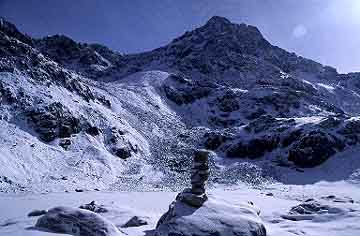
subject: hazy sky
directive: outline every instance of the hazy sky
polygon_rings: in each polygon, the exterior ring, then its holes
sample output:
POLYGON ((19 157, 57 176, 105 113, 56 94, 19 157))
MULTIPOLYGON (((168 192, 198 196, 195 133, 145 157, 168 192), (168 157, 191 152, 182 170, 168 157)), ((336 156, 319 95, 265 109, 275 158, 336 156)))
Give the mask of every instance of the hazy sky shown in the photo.
POLYGON ((17 25, 20 30, 33 36, 38 37, 59 33, 67 35, 78 41, 102 43, 113 49, 126 53, 131 53, 154 49, 169 42, 186 31, 202 25, 213 15, 219 15, 224 16, 234 22, 251 24, 257 26, 267 39, 273 44, 298 54, 335 67, 341 72, 360 71, 360 0, 0 0, 0 16, 4 16, 17 25))

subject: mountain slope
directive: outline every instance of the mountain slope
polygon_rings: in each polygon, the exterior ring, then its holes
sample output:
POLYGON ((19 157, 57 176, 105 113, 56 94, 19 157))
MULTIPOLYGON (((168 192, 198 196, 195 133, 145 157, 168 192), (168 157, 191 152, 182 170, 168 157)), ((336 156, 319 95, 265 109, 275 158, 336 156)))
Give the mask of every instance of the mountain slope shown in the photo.
MULTIPOLYGON (((80 44, 65 36, 52 36, 41 39, 33 39, 19 32, 13 24, 2 19, 0 27, 0 138, 0 191, 55 191, 81 189, 129 189, 176 188, 185 184, 191 162, 190 156, 195 148, 206 148, 214 151, 212 158, 212 183, 234 183, 241 181, 258 184, 268 181, 297 182, 304 178, 310 183, 327 177, 325 173, 337 168, 335 163, 346 162, 345 158, 358 149, 360 121, 357 117, 360 111, 360 74, 356 73, 346 75, 338 74, 335 69, 298 56, 270 44, 255 27, 243 24, 237 25, 221 17, 213 17, 202 27, 186 33, 165 46, 152 51, 133 55, 124 55, 114 52, 102 45, 80 44)), ((357 172, 360 162, 349 157, 352 161, 352 171, 338 178, 358 180, 357 172)))

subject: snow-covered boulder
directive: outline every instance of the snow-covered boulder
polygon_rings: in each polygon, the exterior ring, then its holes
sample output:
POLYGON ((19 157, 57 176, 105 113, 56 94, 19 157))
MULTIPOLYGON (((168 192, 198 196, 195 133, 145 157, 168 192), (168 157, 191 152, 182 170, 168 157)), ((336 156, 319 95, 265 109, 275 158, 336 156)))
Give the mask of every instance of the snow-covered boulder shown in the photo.
POLYGON ((124 235, 109 221, 100 215, 87 210, 80 209, 67 207, 56 207, 47 211, 47 213, 38 219, 35 226, 35 229, 47 231, 51 232, 56 233, 68 234, 78 236, 119 236, 124 235))
POLYGON ((354 201, 350 199, 344 199, 338 198, 334 196, 322 197, 321 200, 309 199, 302 203, 293 207, 289 210, 288 214, 282 215, 282 219, 283 218, 287 220, 296 221, 311 220, 315 222, 322 222, 335 220, 341 218, 352 217, 350 213, 356 211, 354 207, 354 201))
POLYGON ((200 236, 208 236, 212 235, 223 236, 266 236, 266 230, 255 208, 250 205, 244 205, 240 206, 236 205, 230 205, 222 202, 218 202, 213 199, 209 199, 199 208, 195 208, 181 201, 175 201, 170 205, 169 209, 160 219, 156 227, 155 236, 166 236, 170 235, 185 236, 191 236, 195 235, 200 236))
POLYGON ((119 208, 113 205, 107 205, 99 204, 95 201, 91 201, 90 203, 84 204, 79 207, 81 209, 87 210, 98 214, 105 218, 110 220, 115 226, 123 228, 138 227, 146 225, 148 225, 150 220, 150 217, 142 215, 137 212, 135 212, 131 209, 123 208, 119 208))

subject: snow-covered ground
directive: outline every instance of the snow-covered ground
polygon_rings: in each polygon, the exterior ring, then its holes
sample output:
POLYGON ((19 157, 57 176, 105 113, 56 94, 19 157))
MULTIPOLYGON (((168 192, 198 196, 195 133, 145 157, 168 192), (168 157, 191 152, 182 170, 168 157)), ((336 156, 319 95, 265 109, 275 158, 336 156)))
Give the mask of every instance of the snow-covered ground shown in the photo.
MULTIPOLYGON (((277 236, 307 235, 316 236, 354 236, 359 234, 360 228, 360 186, 341 181, 339 182, 321 182, 311 185, 284 185, 280 184, 272 185, 259 189, 241 185, 230 188, 218 187, 209 191, 210 200, 231 204, 235 206, 251 201, 261 210, 260 215, 265 224, 269 236, 277 236), (330 211, 306 218, 313 219, 294 221, 282 218, 291 208, 310 198, 318 199, 322 204, 330 206, 330 211), (336 195, 336 200, 329 196, 336 195)), ((99 204, 103 204, 115 210, 103 215, 117 226, 121 226, 134 215, 148 219, 148 225, 131 228, 119 228, 125 234, 133 236, 151 235, 157 221, 163 213, 167 211, 169 205, 175 198, 176 192, 84 192, 76 193, 27 194, 21 195, 0 194, 0 235, 13 236, 46 236, 55 234, 33 230, 30 228, 35 225, 36 217, 27 217, 28 213, 36 209, 47 209, 57 206, 63 206, 76 207, 94 200, 99 204)))

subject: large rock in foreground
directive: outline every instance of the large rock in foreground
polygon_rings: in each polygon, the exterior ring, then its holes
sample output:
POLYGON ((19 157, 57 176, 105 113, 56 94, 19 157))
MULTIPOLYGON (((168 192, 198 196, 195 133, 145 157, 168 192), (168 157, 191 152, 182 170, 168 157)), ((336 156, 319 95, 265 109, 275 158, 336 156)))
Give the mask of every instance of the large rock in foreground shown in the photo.
POLYGON ((171 204, 168 212, 161 217, 156 228, 155 236, 215 236, 266 236, 266 230, 260 218, 257 213, 256 209, 250 205, 238 206, 223 204, 210 199, 204 203, 204 205, 199 208, 192 207, 187 204, 177 200, 171 204))
POLYGON ((38 219, 36 223, 35 228, 39 230, 43 230, 55 233, 68 234, 76 236, 120 236, 124 235, 110 222, 106 219, 98 214, 91 212, 91 211, 74 208, 66 207, 57 207, 51 209, 44 215, 38 219))

